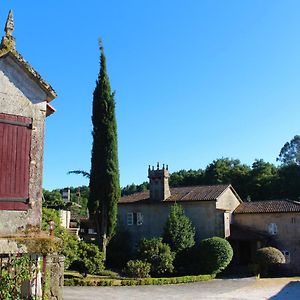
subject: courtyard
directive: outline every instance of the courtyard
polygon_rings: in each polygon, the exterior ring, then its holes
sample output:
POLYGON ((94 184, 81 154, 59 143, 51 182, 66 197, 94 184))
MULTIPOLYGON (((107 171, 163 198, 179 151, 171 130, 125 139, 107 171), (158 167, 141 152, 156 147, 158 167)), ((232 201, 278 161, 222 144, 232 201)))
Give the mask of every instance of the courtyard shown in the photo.
POLYGON ((289 300, 300 299, 300 278, 276 278, 255 280, 257 279, 253 277, 249 278, 229 279, 216 279, 211 281, 186 284, 158 286, 141 286, 119 287, 64 287, 64 300, 87 300, 94 299, 92 300, 108 299, 112 300, 127 299, 159 300, 168 299, 182 299, 186 300, 191 299, 202 299, 243 300, 256 300, 263 299, 280 300, 287 299, 289 300))

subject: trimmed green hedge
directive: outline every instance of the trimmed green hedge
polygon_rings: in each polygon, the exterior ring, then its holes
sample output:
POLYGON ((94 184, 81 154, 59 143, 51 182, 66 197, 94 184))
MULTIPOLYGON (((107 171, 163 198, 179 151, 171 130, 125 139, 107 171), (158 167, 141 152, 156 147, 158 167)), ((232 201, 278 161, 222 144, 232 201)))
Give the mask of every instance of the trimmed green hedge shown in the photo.
POLYGON ((133 279, 125 279, 121 281, 121 285, 125 286, 134 285, 156 285, 171 284, 190 283, 190 282, 207 281, 212 279, 216 276, 210 275, 198 275, 196 276, 185 276, 179 277, 159 278, 153 278, 133 279))
POLYGON ((86 279, 80 278, 67 278, 63 281, 65 286, 122 286, 145 285, 154 285, 173 284, 188 283, 190 282, 207 281, 212 279, 216 277, 213 275, 199 275, 195 276, 184 276, 180 277, 160 278, 153 278, 131 279, 124 279, 120 280, 114 279, 107 279, 85 278, 86 279))

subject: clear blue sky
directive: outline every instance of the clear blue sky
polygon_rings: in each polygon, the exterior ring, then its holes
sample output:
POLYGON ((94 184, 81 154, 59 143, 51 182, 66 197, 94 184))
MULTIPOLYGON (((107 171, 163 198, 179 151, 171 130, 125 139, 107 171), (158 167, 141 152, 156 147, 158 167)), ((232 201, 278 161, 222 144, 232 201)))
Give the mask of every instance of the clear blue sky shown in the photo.
POLYGON ((89 170, 91 145, 91 112, 92 94, 99 69, 99 52, 97 40, 101 36, 104 43, 111 85, 116 92, 120 170, 122 186, 132 183, 140 183, 147 180, 147 164, 168 163, 171 171, 203 168, 216 158, 227 157, 239 158, 243 163, 252 164, 255 158, 261 158, 274 163, 282 145, 300 131, 300 17, 300 1, 223 0, 216 1, 180 0, 140 0, 38 1, 2 0, 0 8, 0 28, 4 26, 9 8, 14 10, 17 49, 54 88, 58 94, 58 98, 52 102, 58 112, 47 119, 45 147, 44 185, 47 189, 88 184, 87 180, 75 175, 66 175, 67 171, 74 169, 89 170))

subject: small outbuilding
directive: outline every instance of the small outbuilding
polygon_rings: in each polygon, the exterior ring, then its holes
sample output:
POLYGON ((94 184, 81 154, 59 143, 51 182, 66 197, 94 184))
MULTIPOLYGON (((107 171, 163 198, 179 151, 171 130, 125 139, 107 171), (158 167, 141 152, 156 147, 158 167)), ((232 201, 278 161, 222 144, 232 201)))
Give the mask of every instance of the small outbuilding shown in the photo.
POLYGON ((42 204, 42 187, 45 119, 56 110, 49 104, 56 96, 55 91, 32 67, 15 48, 15 39, 12 34, 14 29, 13 15, 10 10, 5 27, 5 32, 0 45, 0 259, 0 269, 9 272, 13 272, 12 279, 27 267, 30 275, 29 279, 20 283, 14 288, 21 290, 22 299, 53 299, 62 300, 63 268, 64 270, 63 257, 57 256, 58 240, 48 232, 41 232, 42 204), (22 261, 22 258, 30 259, 29 265, 13 264, 17 260, 22 261))
POLYGON ((45 118, 56 110, 49 104, 56 96, 55 91, 21 55, 15 48, 15 39, 12 34, 14 29, 14 22, 12 12, 10 12, 5 26, 5 32, 0 45, 0 221, 0 235, 14 234, 25 230, 29 227, 40 227, 41 222, 42 188, 44 141, 45 118))

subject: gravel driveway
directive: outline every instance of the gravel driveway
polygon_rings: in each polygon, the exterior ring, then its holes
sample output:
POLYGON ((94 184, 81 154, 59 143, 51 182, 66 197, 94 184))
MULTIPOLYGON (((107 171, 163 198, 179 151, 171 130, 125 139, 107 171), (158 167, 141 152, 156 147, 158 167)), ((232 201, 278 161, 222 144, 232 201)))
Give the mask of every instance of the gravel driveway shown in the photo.
POLYGON ((256 280, 255 278, 244 278, 240 279, 216 279, 211 281, 186 284, 173 285, 155 286, 106 287, 64 287, 64 300, 97 300, 101 299, 110 300, 128 299, 133 300, 137 299, 148 300, 163 300, 167 299, 194 300, 200 299, 233 300, 258 300, 262 299, 281 300, 285 299, 289 300, 300 299, 300 278, 287 278, 265 279, 256 280))

